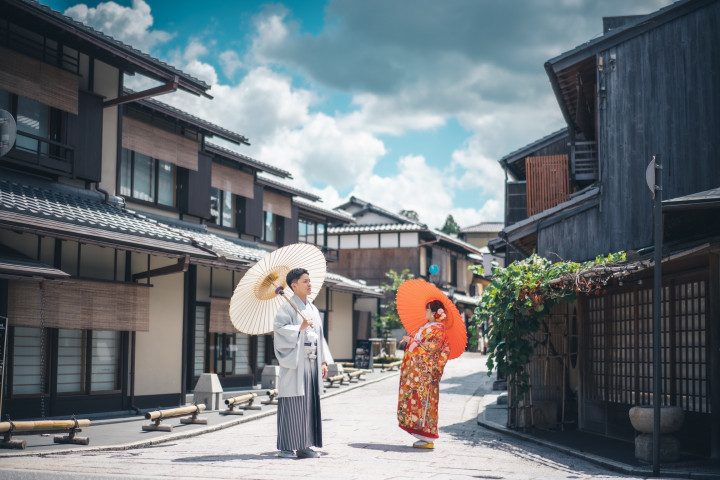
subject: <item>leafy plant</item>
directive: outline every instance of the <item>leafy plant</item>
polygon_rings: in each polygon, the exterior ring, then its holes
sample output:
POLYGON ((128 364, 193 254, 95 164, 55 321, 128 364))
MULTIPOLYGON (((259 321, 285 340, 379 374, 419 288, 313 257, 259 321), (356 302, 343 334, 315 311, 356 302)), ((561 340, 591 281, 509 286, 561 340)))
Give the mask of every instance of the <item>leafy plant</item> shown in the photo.
MULTIPOLYGON (((524 260, 514 262, 506 268, 493 267, 492 282, 485 290, 471 320, 471 334, 477 331, 478 325, 484 322, 490 328, 487 333, 489 354, 487 362, 489 376, 495 370, 516 388, 517 395, 513 397, 513 406, 517 406, 520 400, 529 390, 529 374, 526 369, 535 347, 532 341, 532 334, 540 331, 542 318, 549 313, 553 305, 561 301, 574 301, 578 292, 577 282, 561 283, 551 281, 596 267, 625 260, 624 251, 604 256, 599 256, 593 261, 583 263, 567 262, 560 262, 553 264, 548 260, 535 254, 524 260)), ((587 280, 583 292, 587 293, 587 280)))
POLYGON ((377 316, 374 326, 378 334, 383 337, 388 337, 393 329, 401 328, 402 324, 399 315, 397 311, 396 298, 397 291, 401 284, 408 280, 413 278, 414 276, 409 269, 404 269, 399 275, 395 270, 391 269, 385 274, 389 281, 381 285, 385 292, 386 299, 389 298, 388 302, 382 305, 384 311, 382 315, 377 316))

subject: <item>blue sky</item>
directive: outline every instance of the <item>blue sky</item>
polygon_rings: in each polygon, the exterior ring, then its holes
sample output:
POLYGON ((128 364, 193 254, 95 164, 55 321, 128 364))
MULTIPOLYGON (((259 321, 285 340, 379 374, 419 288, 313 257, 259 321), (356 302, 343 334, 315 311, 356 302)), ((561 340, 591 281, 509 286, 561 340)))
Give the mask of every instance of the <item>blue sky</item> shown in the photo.
MULTIPOLYGON (((250 138, 251 147, 232 147, 259 160, 291 171, 295 186, 320 195, 329 209, 353 195, 392 211, 415 210, 430 227, 440 227, 449 213, 463 226, 503 219, 504 175, 496 160, 510 152, 565 126, 543 67, 545 61, 602 34, 602 16, 647 14, 669 4, 671 0, 511 0, 348 0, 264 2, 258 1, 119 0, 114 2, 39 1, 211 84, 212 101, 179 92, 156 98, 250 138)), ((140 78, 127 78, 130 87, 140 88, 147 84, 140 78)))

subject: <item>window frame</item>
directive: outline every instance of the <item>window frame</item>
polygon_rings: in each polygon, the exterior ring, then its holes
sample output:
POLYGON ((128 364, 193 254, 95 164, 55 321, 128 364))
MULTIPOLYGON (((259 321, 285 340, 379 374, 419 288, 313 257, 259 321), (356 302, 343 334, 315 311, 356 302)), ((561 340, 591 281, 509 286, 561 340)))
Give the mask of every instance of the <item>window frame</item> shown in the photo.
POLYGON ((116 188, 120 195, 135 202, 151 205, 158 208, 178 210, 178 171, 179 167, 173 163, 152 157, 133 150, 122 147, 117 174, 117 184, 116 188), (148 196, 152 199, 148 200, 135 196, 136 168, 136 155, 141 155, 148 158, 151 163, 151 192, 148 196), (168 165, 172 166, 172 204, 160 203, 161 169, 162 165, 168 165), (130 185, 124 185, 124 177, 126 173, 129 177, 130 185), (126 171, 125 162, 129 162, 129 171, 126 171), (129 194, 123 191, 124 188, 128 188, 129 194))

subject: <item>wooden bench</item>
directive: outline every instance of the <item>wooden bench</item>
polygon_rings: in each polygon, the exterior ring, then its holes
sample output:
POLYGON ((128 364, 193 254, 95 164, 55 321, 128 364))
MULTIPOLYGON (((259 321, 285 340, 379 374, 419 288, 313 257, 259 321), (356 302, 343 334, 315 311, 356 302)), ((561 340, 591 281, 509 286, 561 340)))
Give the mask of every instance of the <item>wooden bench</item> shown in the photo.
POLYGON ((398 361, 387 363, 382 365, 381 371, 394 370, 398 369, 402 364, 402 360, 398 360, 398 361))
POLYGON ((56 433, 60 431, 68 432, 67 436, 57 435, 53 438, 55 443, 70 444, 89 445, 89 437, 77 437, 75 433, 82 432, 81 427, 90 427, 91 421, 87 419, 76 419, 73 416, 70 420, 56 420, 22 421, 14 422, 9 420, 5 422, 0 422, 0 433, 4 434, 3 439, 0 443, 0 448, 17 449, 26 449, 26 440, 13 440, 11 436, 16 435, 45 434, 56 433))
POLYGON ((333 376, 326 379, 329 383, 328 388, 339 388, 340 385, 344 384, 344 382, 346 378, 345 374, 339 374, 334 376, 333 376))
POLYGON ((261 406, 253 406, 253 403, 258 394, 252 392, 246 394, 225 399, 225 404, 228 405, 228 409, 219 413, 223 415, 243 415, 245 410, 260 410, 261 406), (238 411, 234 409, 238 407, 238 411))
POLYGON ((262 404, 267 405, 277 405, 278 403, 277 399, 278 395, 278 390, 276 389, 267 390, 268 400, 265 400, 261 401, 262 404))
POLYGON ((180 419, 181 424, 207 424, 207 419, 202 419, 198 418, 198 414, 206 409, 206 404, 198 404, 162 410, 159 409, 145 414, 145 418, 155 422, 141 427, 143 431, 166 431, 171 432, 173 427, 169 425, 164 425, 160 422, 167 418, 171 418, 188 414, 192 416, 180 419))

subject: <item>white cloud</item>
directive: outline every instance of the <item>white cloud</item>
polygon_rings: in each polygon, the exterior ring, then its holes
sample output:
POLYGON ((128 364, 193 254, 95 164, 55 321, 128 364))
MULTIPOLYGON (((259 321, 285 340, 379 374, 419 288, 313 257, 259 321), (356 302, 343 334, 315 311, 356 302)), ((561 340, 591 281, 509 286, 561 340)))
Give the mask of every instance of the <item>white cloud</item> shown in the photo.
POLYGON ((219 57, 220 64, 226 77, 231 78, 234 76, 235 72, 243 67, 243 63, 236 52, 231 50, 228 50, 221 53, 219 57))
POLYGON ((112 1, 100 3, 93 9, 84 4, 79 4, 65 10, 65 14, 102 32, 135 48, 145 52, 151 52, 156 45, 166 42, 173 38, 174 34, 158 30, 151 30, 153 22, 150 6, 143 0, 133 0, 131 7, 124 7, 112 1))

